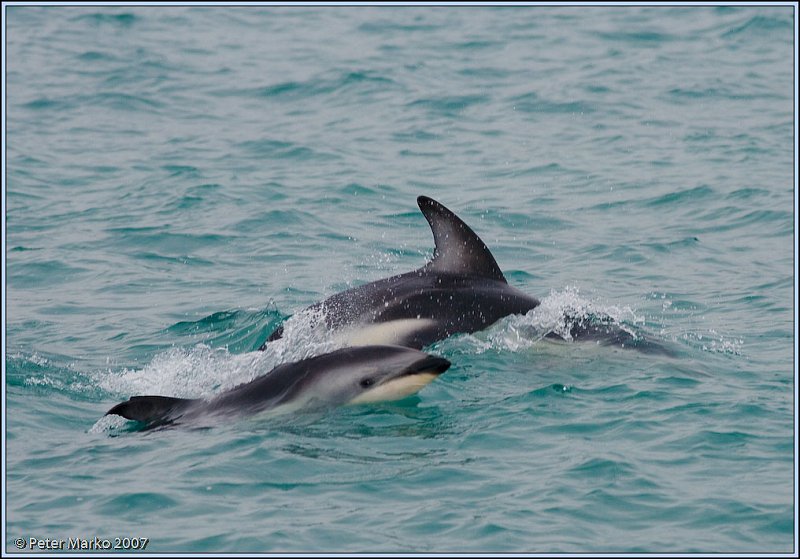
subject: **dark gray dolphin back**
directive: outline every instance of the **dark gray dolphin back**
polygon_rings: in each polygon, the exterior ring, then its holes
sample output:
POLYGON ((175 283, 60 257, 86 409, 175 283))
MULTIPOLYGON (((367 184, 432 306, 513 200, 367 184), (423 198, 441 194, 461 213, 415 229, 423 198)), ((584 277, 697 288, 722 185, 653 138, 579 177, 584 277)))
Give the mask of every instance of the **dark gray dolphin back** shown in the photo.
POLYGON ((433 259, 422 269, 434 272, 476 276, 506 282, 505 278, 493 256, 485 244, 475 232, 454 213, 436 201, 426 196, 418 196, 417 202, 423 214, 429 223, 433 233, 435 246, 433 259))

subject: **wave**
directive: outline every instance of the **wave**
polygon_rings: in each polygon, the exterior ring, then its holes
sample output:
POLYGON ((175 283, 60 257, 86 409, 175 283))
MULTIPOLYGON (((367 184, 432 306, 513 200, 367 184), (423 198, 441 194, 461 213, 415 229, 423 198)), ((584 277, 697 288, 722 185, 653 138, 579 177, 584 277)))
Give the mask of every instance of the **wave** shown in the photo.
POLYGON ((506 317, 485 331, 472 334, 468 338, 479 353, 490 350, 523 351, 540 346, 544 343, 558 341, 570 343, 576 341, 576 327, 591 322, 614 324, 629 336, 632 341, 645 340, 645 335, 638 326, 644 324, 644 318, 637 315, 630 306, 621 307, 601 304, 582 296, 578 288, 573 286, 569 286, 561 290, 551 290, 550 294, 542 300, 540 305, 524 315, 514 315, 506 317))

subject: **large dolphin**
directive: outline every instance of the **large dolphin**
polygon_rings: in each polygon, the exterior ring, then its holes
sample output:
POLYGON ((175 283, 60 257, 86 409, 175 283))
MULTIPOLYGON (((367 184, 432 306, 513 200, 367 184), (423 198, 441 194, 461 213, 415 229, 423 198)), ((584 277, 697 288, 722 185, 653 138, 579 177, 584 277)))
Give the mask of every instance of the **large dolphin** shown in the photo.
POLYGON ((341 405, 397 400, 416 392, 450 367, 448 360, 405 347, 393 346, 366 346, 339 349, 333 352, 278 366, 265 375, 245 384, 240 385, 209 400, 176 398, 161 396, 135 396, 111 408, 106 415, 116 415, 145 423, 145 429, 195 422, 208 416, 223 416, 253 414, 268 411, 277 413, 333 407, 341 405))
MULTIPOLYGON (((308 310, 321 311, 328 326, 336 331, 343 345, 395 344, 418 349, 457 333, 470 333, 478 331, 511 314, 524 314, 539 305, 538 300, 509 285, 489 249, 473 230, 451 211, 430 197, 420 196, 416 201, 432 229, 435 245, 433 258, 420 269, 346 290, 312 306, 308 310)), ((267 343, 283 337, 283 326, 279 326, 259 349, 265 350, 267 343)))

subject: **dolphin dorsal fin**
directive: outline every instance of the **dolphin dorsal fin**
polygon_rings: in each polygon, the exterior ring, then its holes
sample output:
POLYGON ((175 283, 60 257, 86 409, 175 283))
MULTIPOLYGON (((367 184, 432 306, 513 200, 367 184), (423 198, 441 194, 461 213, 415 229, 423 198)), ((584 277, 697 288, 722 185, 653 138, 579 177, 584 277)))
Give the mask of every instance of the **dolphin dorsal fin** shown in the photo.
POLYGON ((434 257, 424 268, 438 272, 456 273, 482 277, 507 282, 489 249, 476 233, 454 213, 438 202, 426 196, 418 196, 417 202, 422 212, 429 223, 433 233, 435 244, 434 257))

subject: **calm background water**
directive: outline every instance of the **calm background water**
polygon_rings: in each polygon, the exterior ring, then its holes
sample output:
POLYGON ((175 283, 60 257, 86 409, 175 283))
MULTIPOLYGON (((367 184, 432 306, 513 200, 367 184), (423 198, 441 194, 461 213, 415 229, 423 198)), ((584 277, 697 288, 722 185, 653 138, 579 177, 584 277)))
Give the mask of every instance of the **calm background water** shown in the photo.
POLYGON ((795 548, 794 495, 794 14, 791 7, 393 8, 26 7, 7 7, 7 155, 6 551, 13 552, 15 538, 148 537, 153 552, 792 552, 795 548), (136 393, 207 396, 323 348, 302 328, 265 354, 252 352, 281 320, 337 290, 419 267, 432 254, 432 235, 414 200, 419 193, 435 197, 464 218, 487 242, 512 285, 542 299, 542 308, 470 336, 455 336, 428 349, 453 361, 453 369, 409 400, 273 421, 244 420, 209 429, 139 433, 102 416, 111 405, 136 393), (606 312, 675 349, 676 357, 538 340, 543 323, 574 307, 606 312))

